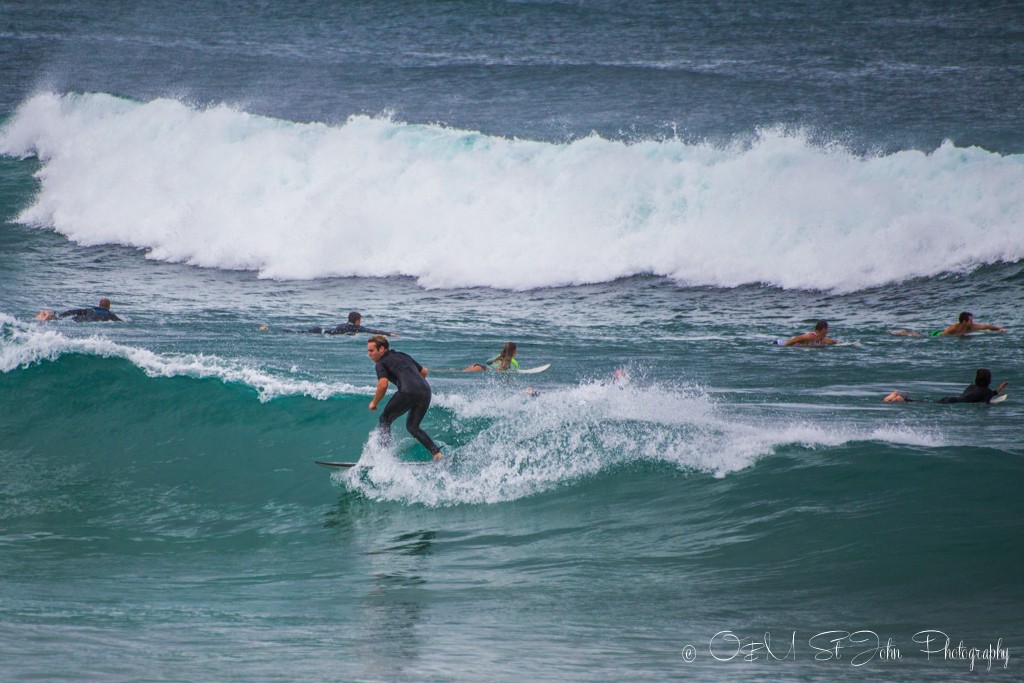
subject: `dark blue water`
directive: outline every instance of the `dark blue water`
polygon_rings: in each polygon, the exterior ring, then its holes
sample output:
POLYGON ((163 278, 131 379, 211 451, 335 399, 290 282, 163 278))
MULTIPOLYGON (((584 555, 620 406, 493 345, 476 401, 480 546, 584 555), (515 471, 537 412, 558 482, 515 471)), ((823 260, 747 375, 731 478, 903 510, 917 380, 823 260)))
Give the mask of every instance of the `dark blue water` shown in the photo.
POLYGON ((1024 96, 1024 57, 1020 49, 1024 12, 1015 2, 863 2, 853 6, 788 1, 773 3, 570 3, 524 2, 366 3, 340 8, 325 2, 302 5, 207 3, 199 12, 160 2, 99 5, 73 2, 39 7, 32 3, 5 2, 1 67, 6 87, 0 105, 8 111, 35 89, 113 93, 142 100, 170 96, 201 104, 234 101, 249 111, 290 120, 340 122, 353 114, 392 111, 404 121, 445 123, 460 128, 538 139, 563 140, 591 133, 630 139, 680 134, 693 139, 729 139, 769 125, 808 127, 826 139, 841 139, 863 149, 932 149, 946 139, 1006 152, 1020 152, 1019 114, 1024 96))

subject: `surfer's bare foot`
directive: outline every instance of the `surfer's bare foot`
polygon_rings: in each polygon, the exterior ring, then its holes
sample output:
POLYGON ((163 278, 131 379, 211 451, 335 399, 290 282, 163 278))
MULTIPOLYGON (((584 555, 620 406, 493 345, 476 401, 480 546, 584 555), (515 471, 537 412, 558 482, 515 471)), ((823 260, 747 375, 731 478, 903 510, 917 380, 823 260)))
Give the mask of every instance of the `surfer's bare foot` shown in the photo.
POLYGON ((433 460, 436 461, 440 460, 443 456, 441 452, 440 451, 438 452, 433 454, 433 460))

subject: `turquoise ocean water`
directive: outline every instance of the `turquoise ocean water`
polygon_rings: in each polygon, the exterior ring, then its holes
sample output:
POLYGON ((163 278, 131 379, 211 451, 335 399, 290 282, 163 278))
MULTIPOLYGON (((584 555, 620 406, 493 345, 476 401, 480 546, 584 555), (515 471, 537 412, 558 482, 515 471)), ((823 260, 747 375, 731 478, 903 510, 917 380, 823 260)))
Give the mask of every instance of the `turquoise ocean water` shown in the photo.
POLYGON ((663 681, 1020 680, 1024 642, 1024 446, 1024 148, 1020 112, 1024 110, 1024 15, 1014 3, 774 3, 367 3, 341 9, 326 3, 101 4, 81 0, 52 5, 0 1, 0 519, 0 679, 128 681, 663 681), (427 455, 398 422, 390 451, 371 439, 377 416, 366 408, 376 382, 363 338, 297 334, 293 330, 339 324, 352 309, 430 369, 435 401, 423 425, 446 450, 445 464, 413 467, 427 455), (938 405, 930 399, 961 392, 980 366, 1011 386, 1002 405, 938 405), (492 356, 511 339, 524 366, 552 363, 547 373, 516 377, 452 372, 492 356), (91 305, 106 295, 125 323, 34 322, 37 311, 91 305), (1008 331, 955 338, 897 337, 892 329, 941 330, 965 310, 1008 331), (827 318, 840 348, 782 349, 772 342, 810 328, 827 318), (358 460, 372 466, 333 476, 314 459, 358 460), (880 403, 897 387, 922 400, 901 406, 880 403))

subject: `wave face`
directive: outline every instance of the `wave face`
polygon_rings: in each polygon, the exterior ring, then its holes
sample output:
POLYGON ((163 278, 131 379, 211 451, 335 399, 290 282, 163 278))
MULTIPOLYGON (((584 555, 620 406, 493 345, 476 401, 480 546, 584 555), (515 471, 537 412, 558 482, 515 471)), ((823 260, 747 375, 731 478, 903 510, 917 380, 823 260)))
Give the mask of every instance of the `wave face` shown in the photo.
MULTIPOLYGON (((280 466, 305 470, 314 458, 356 460, 367 466, 343 477, 345 486, 371 499, 437 506, 498 503, 523 499, 566 487, 592 488, 594 479, 627 468, 655 466, 722 477, 745 469, 782 449, 835 448, 869 442, 932 448, 948 445, 946 436, 932 428, 836 419, 830 414, 815 420, 743 413, 695 385, 670 385, 645 379, 616 381, 588 380, 527 394, 505 381, 448 385, 437 391, 427 425, 447 453, 449 465, 428 469, 410 468, 398 461, 426 457, 397 422, 395 447, 384 450, 372 436, 377 416, 364 408, 373 387, 322 381, 307 381, 216 356, 157 353, 97 337, 73 338, 0 316, 0 407, 6 417, 0 424, 30 440, 38 424, 47 424, 58 442, 83 432, 101 434, 111 446, 98 451, 89 439, 69 445, 78 459, 90 461, 102 453, 105 467, 132 467, 139 443, 161 451, 165 446, 200 455, 183 463, 185 469, 202 465, 211 449, 230 455, 219 464, 237 478, 256 468, 271 475, 280 466), (116 414, 116 428, 107 434, 107 420, 116 414)), ((58 458, 70 457, 68 449, 40 441, 38 450, 58 458)))
POLYGON ((1024 158, 946 143, 931 152, 909 151, 868 156, 854 154, 839 144, 819 145, 797 130, 764 129, 754 138, 725 146, 670 139, 625 143, 594 136, 558 144, 490 136, 470 131, 354 115, 341 125, 299 123, 252 115, 226 105, 198 108, 168 98, 139 103, 104 94, 48 94, 26 100, 0 134, 0 153, 17 157, 39 157, 39 193, 17 221, 54 230, 84 245, 117 244, 143 248, 151 259, 215 268, 252 270, 269 279, 312 279, 343 276, 410 276, 425 288, 488 287, 517 290, 609 281, 639 274, 663 275, 684 284, 732 287, 754 282, 790 289, 851 291, 1023 258, 1024 158))
POLYGON ((144 348, 117 343, 98 335, 77 338, 64 335, 56 331, 39 331, 0 312, 0 373, 7 373, 47 361, 54 362, 67 355, 80 355, 102 358, 119 358, 127 361, 150 377, 191 377, 199 379, 212 379, 231 384, 244 385, 254 389, 262 402, 281 396, 304 395, 318 399, 325 399, 340 393, 368 393, 368 388, 361 389, 344 382, 312 381, 287 377, 235 360, 224 359, 211 354, 197 353, 156 353, 144 348))

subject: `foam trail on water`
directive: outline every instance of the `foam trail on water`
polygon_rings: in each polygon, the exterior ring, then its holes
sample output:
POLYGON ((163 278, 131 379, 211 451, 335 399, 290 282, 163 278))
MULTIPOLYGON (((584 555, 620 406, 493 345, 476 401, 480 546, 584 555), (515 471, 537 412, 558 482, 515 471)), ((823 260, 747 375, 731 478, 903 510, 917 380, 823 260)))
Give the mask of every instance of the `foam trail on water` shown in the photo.
POLYGON ((429 505, 486 504, 514 500, 548 491, 626 464, 657 463, 721 478, 748 467, 786 446, 835 447, 858 441, 885 441, 933 446, 943 444, 939 436, 909 428, 859 428, 828 421, 819 424, 773 420, 757 422, 739 420, 698 387, 680 387, 592 382, 531 396, 496 386, 475 395, 441 394, 434 402, 454 414, 453 425, 466 441, 459 448, 446 448, 446 464, 412 468, 399 462, 392 453, 369 441, 359 461, 374 466, 335 476, 372 499, 404 501, 429 505))
POLYGON ((110 96, 45 93, 25 101, 0 135, 0 153, 41 159, 39 195, 17 220, 57 231, 84 245, 114 243, 144 248, 150 258, 215 268, 256 270, 266 278, 303 279, 342 276, 412 276, 424 287, 484 286, 519 289, 609 281, 638 274, 661 274, 686 284, 727 286, 761 282, 782 287, 847 291, 1024 258, 1024 155, 1000 155, 947 142, 933 152, 905 151, 883 156, 857 156, 838 145, 816 146, 799 133, 763 129, 751 143, 722 147, 673 139, 629 144, 593 137, 560 144, 500 138, 467 131, 357 116, 340 125, 305 124, 254 116, 225 105, 198 109, 168 98, 139 103, 110 96))

